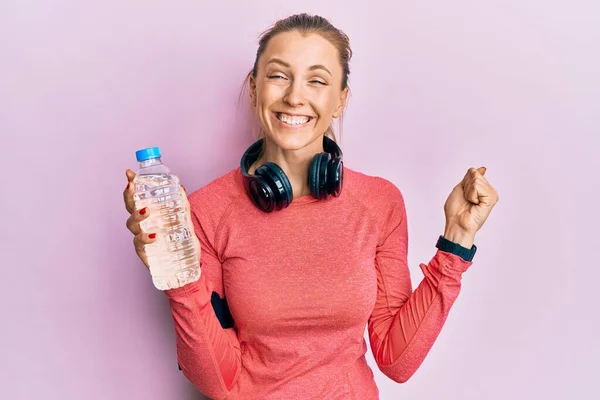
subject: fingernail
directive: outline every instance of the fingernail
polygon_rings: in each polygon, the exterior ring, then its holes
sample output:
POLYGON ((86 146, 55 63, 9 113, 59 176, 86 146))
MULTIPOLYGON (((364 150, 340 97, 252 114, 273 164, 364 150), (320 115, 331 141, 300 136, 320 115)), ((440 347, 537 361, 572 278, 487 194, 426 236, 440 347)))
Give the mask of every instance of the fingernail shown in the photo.
POLYGON ((152 233, 147 236, 151 239, 155 239, 156 235, 155 233, 152 233))
POLYGON ((139 211, 140 215, 144 215, 146 212, 146 208, 144 208, 139 211))

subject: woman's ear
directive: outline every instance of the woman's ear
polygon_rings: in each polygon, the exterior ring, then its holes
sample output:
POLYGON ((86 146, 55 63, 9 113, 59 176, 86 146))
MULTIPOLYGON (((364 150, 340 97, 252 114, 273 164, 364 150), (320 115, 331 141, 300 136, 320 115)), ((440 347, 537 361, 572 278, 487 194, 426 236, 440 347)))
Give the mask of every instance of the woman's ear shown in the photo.
POLYGON ((345 87, 342 91, 340 95, 340 102, 338 106, 334 111, 333 115, 333 119, 334 118, 338 119, 343 112, 347 104, 347 100, 349 89, 349 87, 345 87))
POLYGON ((255 77, 251 74, 250 73, 248 83, 249 81, 249 88, 250 100, 252 107, 256 107, 256 82, 255 77))

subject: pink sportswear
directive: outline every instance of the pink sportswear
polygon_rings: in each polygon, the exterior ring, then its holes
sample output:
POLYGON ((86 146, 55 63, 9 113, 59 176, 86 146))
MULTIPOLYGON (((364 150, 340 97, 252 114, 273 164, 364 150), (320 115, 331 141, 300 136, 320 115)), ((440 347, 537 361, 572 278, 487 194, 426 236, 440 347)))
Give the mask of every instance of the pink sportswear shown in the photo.
POLYGON ((379 398, 379 392, 365 357, 367 349, 364 333, 367 324, 371 348, 379 369, 392 380, 403 383, 412 376, 423 361, 437 337, 460 290, 462 273, 473 263, 437 249, 429 263, 420 265, 424 278, 413 293, 407 262, 407 218, 402 193, 388 180, 363 174, 345 167, 344 186, 340 197, 317 200, 309 195, 297 198, 284 210, 267 214, 258 209, 244 191, 239 167, 189 195, 195 230, 201 244, 202 273, 199 280, 179 288, 166 291, 175 325, 178 361, 186 377, 204 394, 213 399, 328 399, 370 400, 379 398), (211 304, 212 291, 227 300, 235 324, 234 328, 223 329, 211 304))

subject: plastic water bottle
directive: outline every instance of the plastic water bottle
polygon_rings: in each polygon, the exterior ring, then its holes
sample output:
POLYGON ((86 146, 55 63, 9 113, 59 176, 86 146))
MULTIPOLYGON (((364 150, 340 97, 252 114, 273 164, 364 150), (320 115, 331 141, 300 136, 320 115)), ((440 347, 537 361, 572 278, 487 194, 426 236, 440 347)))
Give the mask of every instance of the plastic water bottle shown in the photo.
POLYGON ((138 150, 136 154, 137 161, 141 163, 134 179, 135 191, 134 195, 135 207, 138 211, 147 206, 150 211, 149 216, 141 222, 140 227, 146 233, 156 233, 156 240, 145 247, 153 283, 158 290, 165 290, 180 287, 186 284, 197 280, 200 276, 200 270, 198 256, 194 245, 193 234, 187 227, 187 217, 178 177, 170 172, 168 168, 162 163, 160 150, 157 146, 138 150))

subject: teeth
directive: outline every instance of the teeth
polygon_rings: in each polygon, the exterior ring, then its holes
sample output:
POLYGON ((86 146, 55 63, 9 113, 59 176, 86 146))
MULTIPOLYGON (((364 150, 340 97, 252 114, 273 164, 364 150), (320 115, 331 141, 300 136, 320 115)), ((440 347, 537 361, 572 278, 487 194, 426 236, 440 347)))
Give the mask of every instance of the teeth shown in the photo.
POLYGON ((279 113, 277 113, 277 118, 283 122, 290 125, 297 125, 306 123, 309 119, 309 117, 303 116, 290 116, 285 114, 279 113))

